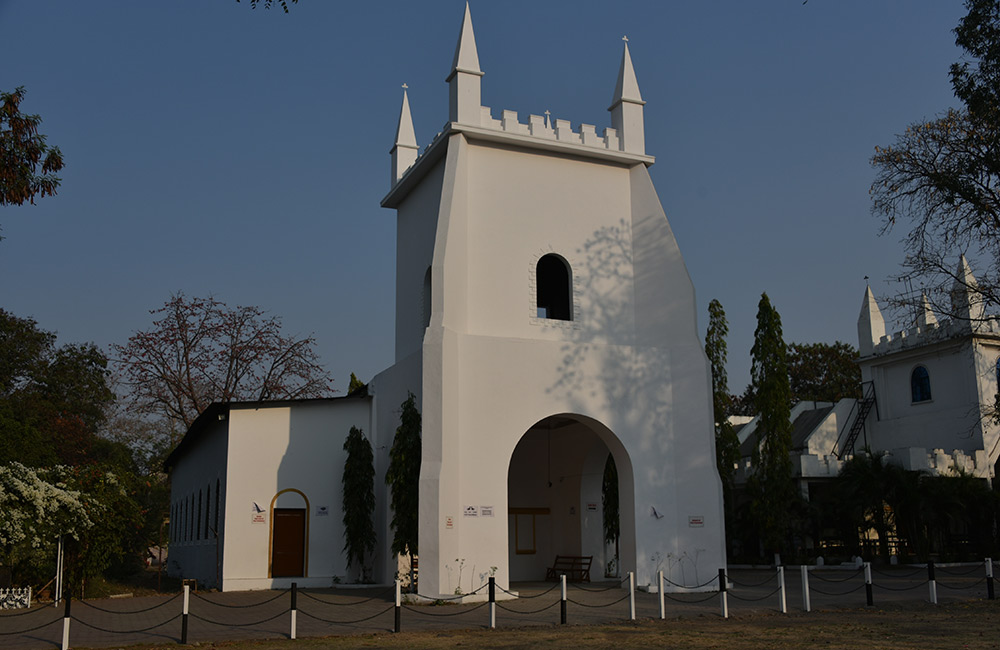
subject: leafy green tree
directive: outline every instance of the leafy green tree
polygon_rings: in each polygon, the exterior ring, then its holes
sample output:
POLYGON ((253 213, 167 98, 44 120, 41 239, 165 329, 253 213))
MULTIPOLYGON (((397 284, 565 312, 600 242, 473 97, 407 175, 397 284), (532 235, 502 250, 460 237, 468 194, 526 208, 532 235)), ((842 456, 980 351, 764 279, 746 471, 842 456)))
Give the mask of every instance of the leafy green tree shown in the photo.
POLYGON ((356 377, 355 373, 352 372, 350 376, 350 380, 348 388, 348 395, 354 394, 358 391, 365 389, 367 385, 356 377))
MULTIPOLYGON (((297 4, 298 0, 250 0, 251 8, 256 9, 258 5, 262 5, 266 9, 270 9, 273 4, 278 4, 282 9, 284 13, 289 13, 288 3, 297 4)), ((238 4, 240 0, 235 0, 238 4)))
POLYGON ((729 331, 728 323, 722 304, 714 298, 709 305, 709 325, 706 333, 705 350, 711 366, 717 467, 723 489, 726 526, 727 531, 732 531, 735 524, 735 511, 734 494, 735 468, 740 458, 738 437, 729 419, 732 412, 733 399, 729 393, 726 365, 727 361, 727 345, 726 338, 729 331))
POLYGON ((791 440, 790 405, 791 397, 786 358, 786 347, 783 340, 780 316, 764 292, 759 303, 752 357, 751 377, 759 419, 751 461, 753 470, 748 482, 747 491, 751 498, 750 509, 764 552, 780 552, 786 544, 791 524, 791 508, 798 498, 794 486, 790 456, 791 440))
MULTIPOLYGON (((907 253, 901 278, 919 279, 926 287, 935 311, 953 316, 948 291, 957 279, 954 259, 961 253, 978 257, 981 263, 973 296, 989 310, 1000 307, 1000 4, 995 0, 966 0, 967 13, 954 31, 957 45, 963 50, 962 60, 950 67, 953 92, 964 105, 930 121, 914 123, 888 147, 876 147, 871 163, 876 174, 870 189, 873 214, 881 218, 886 233, 902 221, 908 222, 910 229, 904 241, 907 253)), ((897 301, 901 307, 920 297, 914 296, 897 301)))
POLYGON ((60 181, 56 175, 64 166, 62 155, 58 147, 49 147, 46 143, 46 137, 38 132, 42 119, 37 115, 20 113, 20 105, 25 95, 25 87, 17 87, 12 93, 0 92, 0 206, 11 205, 21 205, 27 202, 34 204, 35 198, 55 194, 60 181))
POLYGON ((787 349, 787 361, 792 399, 793 403, 799 401, 819 401, 834 402, 846 398, 860 398, 861 373, 856 361, 859 355, 856 349, 852 345, 838 341, 833 344, 819 343, 808 344, 790 343, 787 349))
POLYGON ((375 471, 372 447, 362 430, 352 426, 343 448, 347 453, 342 480, 343 491, 342 502, 345 545, 344 550, 347 556, 349 569, 354 561, 361 569, 363 581, 368 579, 368 568, 365 564, 365 556, 375 551, 376 535, 373 519, 376 504, 374 490, 375 471))
POLYGON ((34 319, 18 317, 0 308, 0 463, 17 461, 29 466, 40 467, 60 463, 73 465, 88 462, 88 456, 94 446, 101 443, 98 435, 106 420, 106 411, 115 398, 110 388, 106 357, 92 344, 69 344, 57 347, 55 334, 40 329, 34 319))
POLYGON ((614 565, 616 569, 620 568, 619 558, 620 521, 619 492, 619 477, 613 455, 609 454, 605 466, 603 474, 602 493, 603 528, 604 540, 606 544, 615 544, 614 565))
POLYGON ((409 554, 411 568, 413 556, 418 553, 418 509, 419 481, 421 458, 421 416, 412 393, 408 393, 408 397, 401 405, 401 423, 395 433, 393 442, 389 453, 390 461, 385 478, 386 484, 390 487, 392 515, 391 526, 394 532, 391 549, 394 554, 409 554))

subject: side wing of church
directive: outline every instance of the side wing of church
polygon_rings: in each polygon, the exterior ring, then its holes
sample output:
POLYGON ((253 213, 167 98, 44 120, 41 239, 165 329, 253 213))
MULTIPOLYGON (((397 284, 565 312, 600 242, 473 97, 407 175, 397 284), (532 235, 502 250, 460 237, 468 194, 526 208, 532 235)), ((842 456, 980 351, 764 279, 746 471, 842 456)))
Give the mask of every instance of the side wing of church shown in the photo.
MULTIPOLYGON (((709 365, 697 333, 694 289, 647 169, 655 161, 644 149, 644 104, 626 42, 610 107, 611 125, 599 132, 594 125, 493 110, 481 104, 483 80, 468 6, 449 76, 449 122, 424 150, 419 149, 405 90, 392 158, 391 188, 381 204, 397 213, 395 364, 372 379, 365 400, 331 402, 325 441, 328 465, 344 464, 334 452, 352 424, 364 428, 376 450, 377 528, 380 537, 373 579, 390 583, 398 568, 390 550, 388 495, 382 481, 402 402, 413 392, 423 418, 419 510, 419 593, 432 597, 470 591, 492 574, 503 589, 520 580, 542 580, 557 555, 592 557, 592 579, 634 571, 639 585, 652 585, 660 569, 671 582, 693 586, 708 582, 726 562, 720 482, 716 473, 709 365), (620 539, 606 545, 601 486, 612 463, 618 477, 620 539)), ((278 587, 292 580, 275 574, 273 532, 268 556, 244 548, 247 538, 229 539, 220 553, 225 568, 232 552, 255 558, 239 569, 254 576, 222 573, 223 588, 278 587)), ((294 489, 313 502, 304 472, 251 487, 223 487, 226 507, 251 520, 250 503, 260 506, 294 489)), ((309 566, 341 571, 342 564, 313 557, 314 549, 337 556, 343 537, 318 539, 313 525, 308 526, 309 566)), ((174 494, 183 495, 199 453, 194 443, 174 467, 174 494)), ((207 544, 201 563, 184 555, 170 571, 186 576, 212 559, 207 544)), ((277 522, 270 511, 268 522, 248 531, 260 537, 277 522)), ((339 500, 325 497, 332 518, 340 518, 339 500)), ((310 574, 302 576, 330 583, 336 574, 310 574)))

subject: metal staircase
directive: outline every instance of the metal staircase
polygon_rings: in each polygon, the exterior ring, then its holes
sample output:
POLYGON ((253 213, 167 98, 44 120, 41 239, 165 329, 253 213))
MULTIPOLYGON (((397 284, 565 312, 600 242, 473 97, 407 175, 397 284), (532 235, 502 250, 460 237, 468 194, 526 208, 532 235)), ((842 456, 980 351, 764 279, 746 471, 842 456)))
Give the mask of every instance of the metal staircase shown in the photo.
POLYGON ((838 438, 839 451, 836 451, 836 455, 839 460, 852 453, 858 437, 865 429, 865 424, 872 408, 876 406, 874 383, 870 381, 862 383, 862 399, 857 401, 848 417, 844 428, 838 438), (843 437, 843 444, 839 444, 842 437, 843 437), (843 431, 847 429, 846 438, 843 431))

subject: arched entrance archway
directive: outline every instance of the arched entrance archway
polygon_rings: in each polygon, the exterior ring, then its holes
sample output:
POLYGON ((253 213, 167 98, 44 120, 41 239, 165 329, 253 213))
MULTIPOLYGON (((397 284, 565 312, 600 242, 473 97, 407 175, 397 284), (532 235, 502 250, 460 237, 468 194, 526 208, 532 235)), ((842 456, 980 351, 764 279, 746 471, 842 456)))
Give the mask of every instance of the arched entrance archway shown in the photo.
POLYGON ((508 471, 508 556, 510 581, 542 580, 556 555, 592 556, 591 578, 603 578, 610 559, 605 550, 603 530, 602 487, 604 468, 610 452, 618 468, 621 534, 619 544, 621 565, 629 569, 635 558, 634 485, 631 462, 624 447, 612 432, 596 420, 575 414, 560 414, 544 418, 529 428, 519 440, 511 456, 508 471))

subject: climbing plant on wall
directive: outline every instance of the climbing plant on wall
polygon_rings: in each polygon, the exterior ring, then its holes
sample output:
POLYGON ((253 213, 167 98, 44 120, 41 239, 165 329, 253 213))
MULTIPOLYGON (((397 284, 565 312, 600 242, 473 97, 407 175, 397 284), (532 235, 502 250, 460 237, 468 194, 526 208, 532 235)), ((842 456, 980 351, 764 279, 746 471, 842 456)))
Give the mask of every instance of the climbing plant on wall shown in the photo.
MULTIPOLYGON (((603 527, 605 544, 615 544, 614 567, 616 572, 619 565, 620 516, 619 505, 619 483, 617 470, 613 456, 609 453, 604 469, 602 490, 603 527)), ((607 574, 614 575, 609 561, 607 574)))
POLYGON ((399 555, 408 554, 412 563, 413 556, 417 554, 418 534, 418 497, 421 456, 421 415, 416 406, 414 394, 410 393, 401 406, 400 425, 396 430, 390 452, 390 463, 386 473, 386 484, 390 486, 391 496, 393 538, 391 548, 392 552, 399 555))

